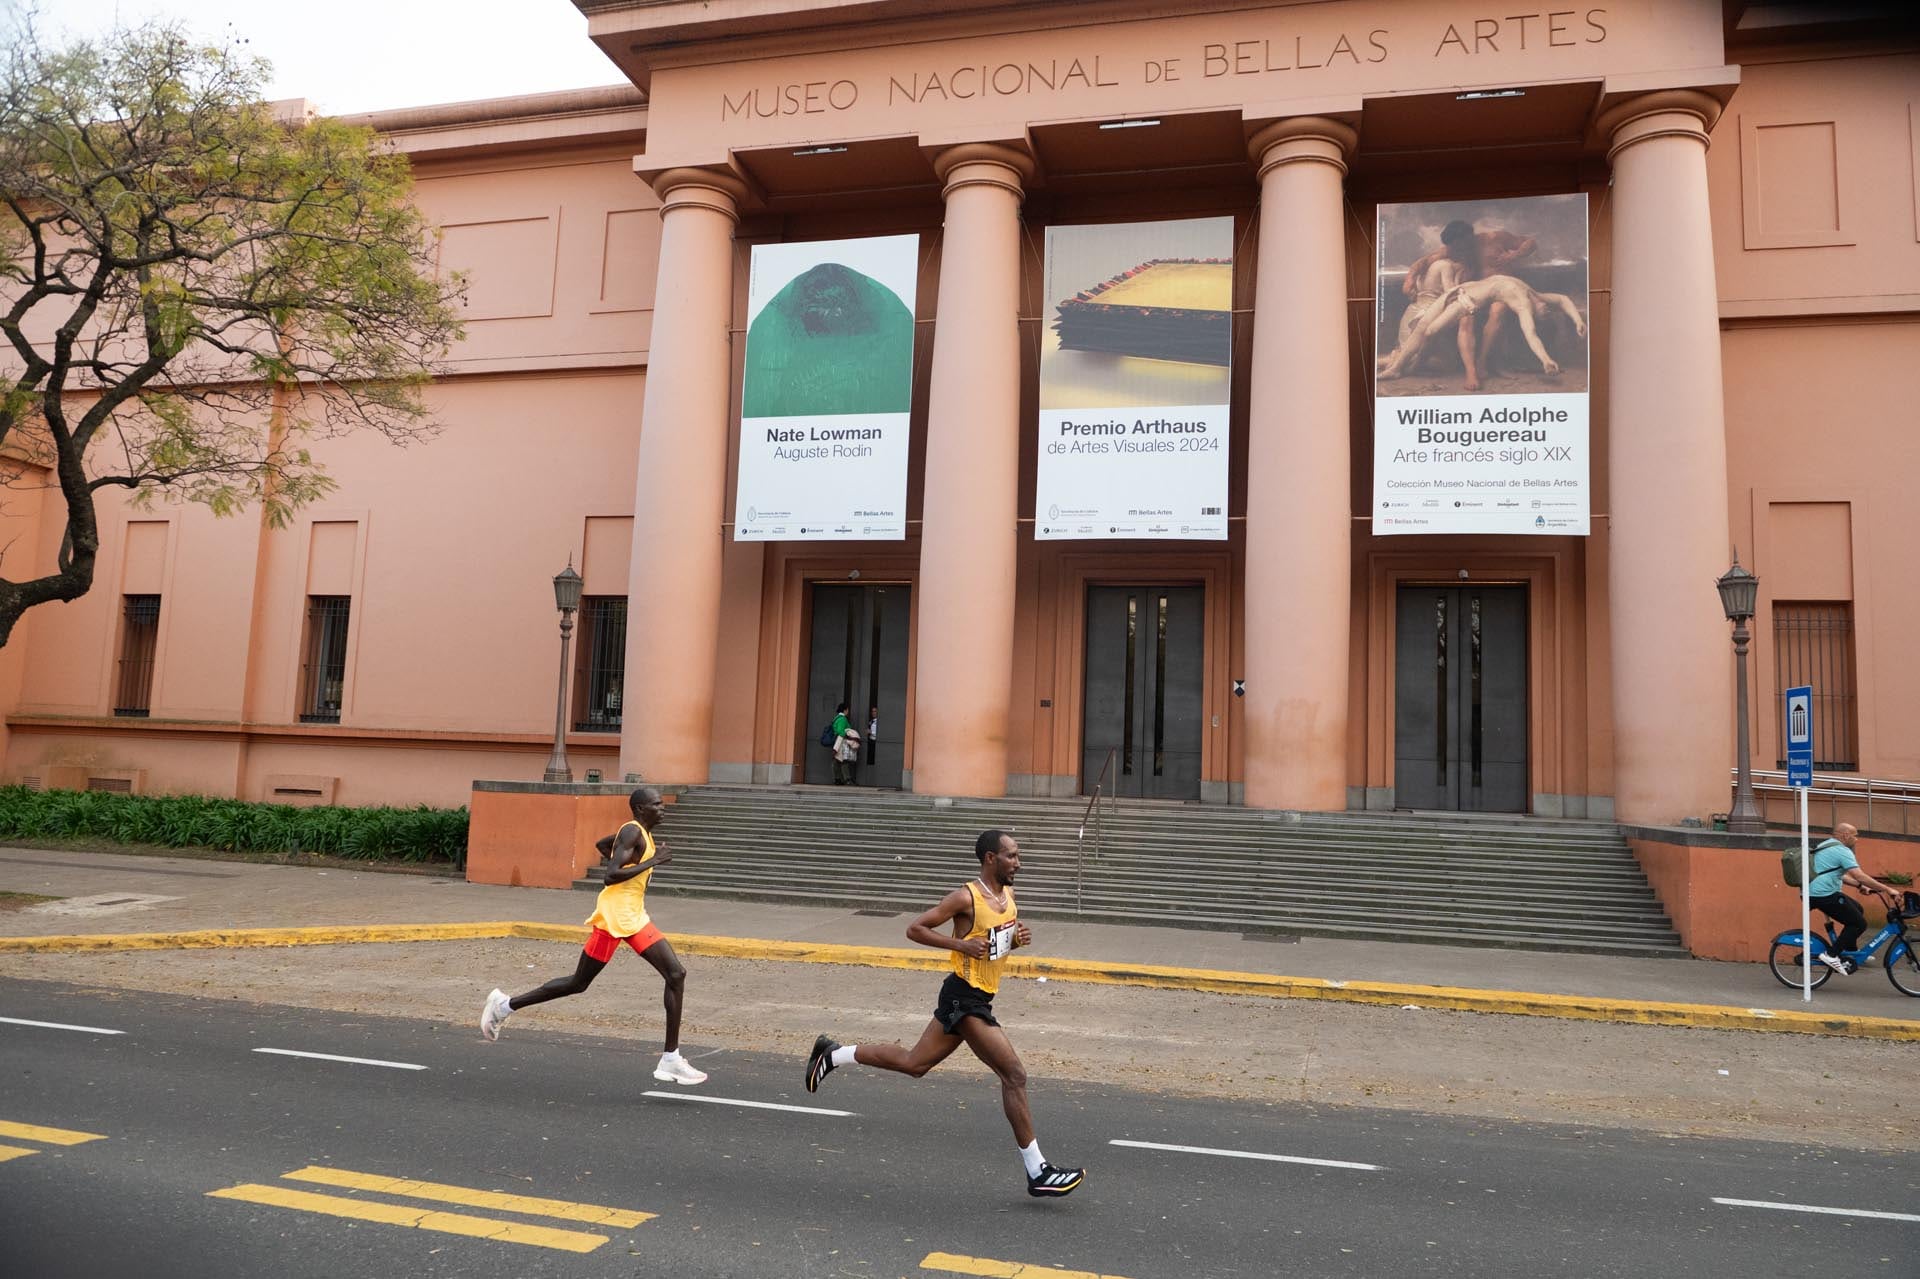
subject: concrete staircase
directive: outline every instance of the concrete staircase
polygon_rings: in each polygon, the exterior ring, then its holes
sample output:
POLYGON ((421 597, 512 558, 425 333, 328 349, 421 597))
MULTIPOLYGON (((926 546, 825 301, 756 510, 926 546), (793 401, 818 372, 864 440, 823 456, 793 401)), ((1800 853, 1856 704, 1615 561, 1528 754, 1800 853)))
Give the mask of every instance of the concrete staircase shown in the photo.
MULTIPOLYGON (((987 826, 1013 830, 1023 849, 1023 868, 1017 886, 1022 913, 1030 917, 1194 927, 1261 935, 1307 935, 1683 958, 1686 953, 1618 829, 1608 823, 1478 815, 1383 813, 1306 814, 1129 801, 1103 805, 1097 857, 1093 826, 1079 839, 1085 801, 1032 799, 952 800, 828 787, 689 787, 669 809, 660 835, 678 856, 649 886, 652 893, 845 906, 889 914, 918 912, 972 875, 974 837, 987 826)), ((598 870, 577 886, 598 887, 598 870)))

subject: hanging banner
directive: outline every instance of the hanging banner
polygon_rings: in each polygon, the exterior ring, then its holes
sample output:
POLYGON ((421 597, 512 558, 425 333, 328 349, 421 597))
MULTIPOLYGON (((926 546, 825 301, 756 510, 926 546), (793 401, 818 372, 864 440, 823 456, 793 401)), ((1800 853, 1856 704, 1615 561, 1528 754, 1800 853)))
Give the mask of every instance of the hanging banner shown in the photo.
POLYGON ((906 533, 906 499, 919 237, 907 236, 754 245, 751 254, 734 540, 902 540, 906 533))
POLYGON ((1372 515, 1375 534, 1509 533, 1587 535, 1590 510, 1588 275, 1587 197, 1576 194, 1458 202, 1379 205, 1377 221, 1377 344, 1372 515))
POLYGON ((1227 524, 1230 359, 1232 350, 1232 217, 1047 228, 1045 246, 1045 319, 1041 337, 1035 535, 1040 540, 1111 538, 1225 540, 1227 524))

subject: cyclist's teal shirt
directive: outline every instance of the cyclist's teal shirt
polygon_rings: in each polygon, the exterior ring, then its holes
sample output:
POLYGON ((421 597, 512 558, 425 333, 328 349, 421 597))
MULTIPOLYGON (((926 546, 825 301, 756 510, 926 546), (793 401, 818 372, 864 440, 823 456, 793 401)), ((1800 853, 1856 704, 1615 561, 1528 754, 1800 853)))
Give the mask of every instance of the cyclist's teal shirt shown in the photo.
POLYGON ((1837 840, 1829 839, 1812 851, 1810 865, 1813 875, 1809 885, 1809 897, 1817 897, 1839 894, 1842 890, 1842 876, 1844 871, 1858 868, 1858 863, 1851 850, 1837 840))

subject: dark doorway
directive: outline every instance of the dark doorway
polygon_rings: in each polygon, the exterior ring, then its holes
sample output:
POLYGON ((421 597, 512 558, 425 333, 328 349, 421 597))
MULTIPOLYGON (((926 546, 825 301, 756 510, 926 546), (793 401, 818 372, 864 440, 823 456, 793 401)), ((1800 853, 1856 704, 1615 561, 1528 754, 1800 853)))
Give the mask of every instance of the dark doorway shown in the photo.
POLYGON ((848 703, 850 720, 863 737, 853 777, 860 786, 899 788, 903 783, 905 699, 906 695, 911 587, 902 584, 861 586, 816 584, 812 587, 810 660, 803 781, 825 785, 832 782, 832 751, 818 742, 822 729, 832 721, 837 704, 848 703), (877 733, 870 733, 870 725, 877 715, 877 733))
POLYGON ((1395 753, 1395 807, 1457 811, 1526 812, 1529 806, 1527 752, 1527 590, 1520 586, 1462 587, 1402 587, 1398 591, 1396 624, 1395 753))
POLYGON ((1200 798, 1204 665, 1203 636, 1204 589, 1197 586, 1094 586, 1088 590, 1083 731, 1082 793, 1092 793, 1111 751, 1114 757, 1101 792, 1130 797, 1195 800, 1200 798))

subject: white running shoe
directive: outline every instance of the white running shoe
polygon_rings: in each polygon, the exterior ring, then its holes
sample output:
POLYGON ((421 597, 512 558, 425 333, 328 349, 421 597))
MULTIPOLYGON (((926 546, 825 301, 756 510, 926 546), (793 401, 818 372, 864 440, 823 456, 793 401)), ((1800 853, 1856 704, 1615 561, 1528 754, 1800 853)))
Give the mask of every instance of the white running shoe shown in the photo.
POLYGON ((502 990, 496 989, 490 993, 484 1005, 480 1019, 480 1027, 483 1037, 490 1042, 497 1041, 500 1035, 501 1027, 512 1011, 508 997, 502 990))
POLYGON ((1839 975, 1848 975, 1853 971, 1844 959, 1829 952, 1823 952, 1816 958, 1839 975))
POLYGON ((696 1069, 682 1056, 677 1054, 663 1055, 652 1073, 656 1080, 684 1085, 695 1085, 705 1082, 708 1078, 707 1074, 696 1069))

